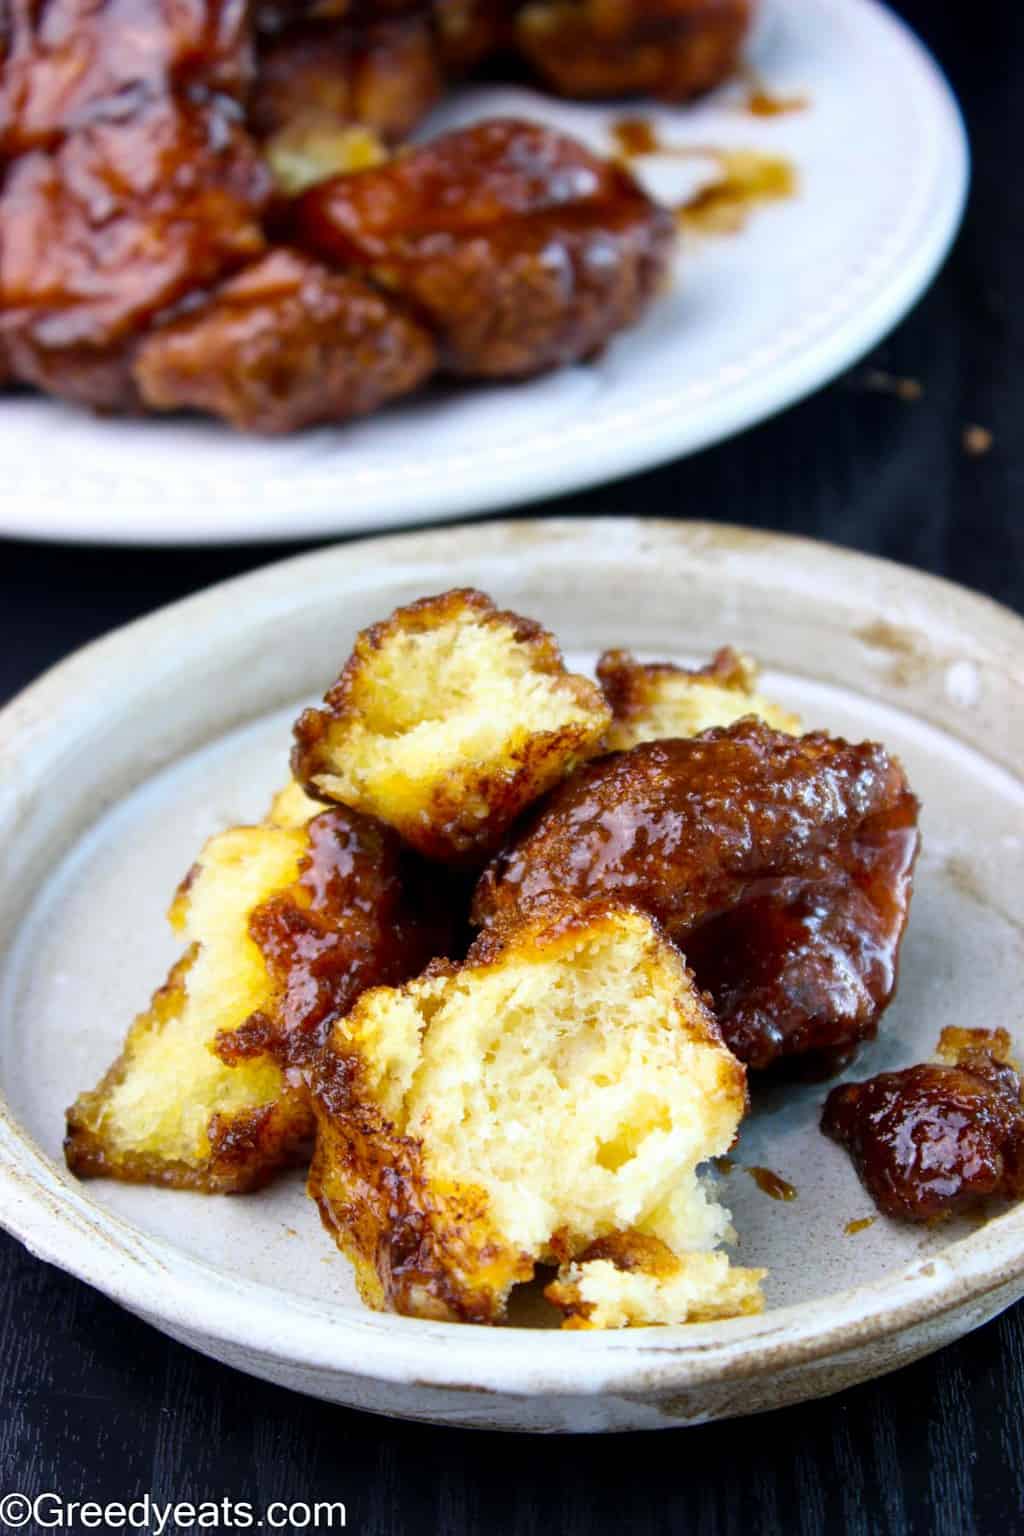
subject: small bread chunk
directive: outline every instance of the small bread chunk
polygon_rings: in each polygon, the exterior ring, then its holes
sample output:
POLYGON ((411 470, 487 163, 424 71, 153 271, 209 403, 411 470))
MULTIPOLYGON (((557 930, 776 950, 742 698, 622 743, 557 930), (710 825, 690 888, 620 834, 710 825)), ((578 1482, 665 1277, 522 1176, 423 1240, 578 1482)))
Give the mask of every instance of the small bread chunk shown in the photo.
POLYGON ((168 917, 189 946, 148 1008, 130 1027, 123 1051, 94 1091, 83 1093, 69 1111, 65 1154, 69 1167, 80 1177, 101 1176, 215 1192, 242 1191, 260 1186, 280 1167, 301 1162, 312 1128, 307 1095, 301 1085, 290 1086, 280 1065, 263 1053, 231 1067, 212 1050, 217 1034, 233 1030, 269 1003, 273 985, 262 955, 248 931, 250 913, 272 894, 295 882, 307 841, 302 830, 268 826, 235 827, 211 839, 179 891, 168 917))
POLYGON ((761 1311, 762 1300, 758 1282, 765 1272, 732 1267, 723 1252, 689 1253, 679 1257, 657 1239, 631 1230, 596 1241, 575 1261, 560 1268, 558 1279, 545 1289, 545 1297, 566 1314, 565 1328, 588 1329, 704 1321, 761 1311))
POLYGON ((324 710, 307 710, 296 723, 293 771, 310 792, 372 814, 390 825, 428 857, 456 863, 479 862, 497 847, 518 813, 595 752, 610 721, 610 710, 593 682, 567 672, 554 637, 533 621, 498 610, 486 594, 465 588, 418 601, 360 634, 343 672, 326 696, 324 710))
MULTIPOLYGON (((326 1225, 355 1266, 360 1291, 369 1305, 410 1315, 480 1323, 502 1322, 512 1286, 532 1278, 537 1263, 569 1264, 598 1239, 628 1230, 659 1239, 675 1256, 707 1258, 731 1230, 728 1217, 696 1170, 731 1145, 746 1107, 745 1070, 728 1051, 679 954, 650 919, 630 908, 575 904, 559 914, 478 939, 462 967, 436 965, 404 988, 369 990, 334 1028, 311 1079, 318 1131, 309 1187, 326 1225)), ((758 1309, 760 1272, 730 1270, 725 1258, 693 1269, 690 1290, 677 1289, 674 1320, 758 1309)))
POLYGON ((799 718, 757 692, 759 668, 752 658, 723 646, 704 667, 692 670, 667 662, 641 664, 626 650, 606 650, 598 662, 597 674, 615 717, 606 742, 610 750, 625 750, 647 741, 695 736, 710 728, 727 726, 747 715, 756 715, 777 730, 799 735, 803 727, 799 718))

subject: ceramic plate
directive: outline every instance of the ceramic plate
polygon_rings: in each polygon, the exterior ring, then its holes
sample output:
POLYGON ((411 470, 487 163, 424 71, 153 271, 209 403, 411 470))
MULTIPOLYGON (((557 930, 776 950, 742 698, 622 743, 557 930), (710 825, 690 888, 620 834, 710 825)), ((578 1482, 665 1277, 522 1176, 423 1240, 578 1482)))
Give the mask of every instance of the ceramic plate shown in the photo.
MULTIPOLYGON (((690 109, 651 112, 663 145, 753 148, 791 161, 800 179, 796 198, 762 208, 739 235, 683 243, 670 289, 641 324, 592 363, 515 386, 436 390, 358 425, 310 432, 275 442, 240 439, 223 426, 198 420, 105 422, 39 397, 8 398, 0 406, 0 532, 28 537, 166 544, 296 538, 448 518, 584 487, 693 451, 762 419, 819 386, 861 355, 892 327, 929 282, 959 223, 967 180, 967 149, 955 101, 931 60, 899 21, 871 0, 763 0, 763 18, 750 50, 757 69, 778 97, 807 96, 808 109, 770 119, 748 114, 745 88, 731 85, 690 109), (68 465, 74 465, 74 496, 68 494, 68 465)), ((431 121, 428 132, 508 111, 550 121, 608 152, 613 120, 638 107, 573 107, 530 91, 489 87, 456 94, 431 121)), ((713 161, 659 155, 636 164, 658 194, 677 201, 714 173, 713 161)))
POLYGON ((651 657, 701 658, 728 640, 764 658, 766 691, 819 727, 883 740, 901 755, 923 803, 924 844, 897 999, 852 1076, 924 1058, 947 1023, 1004 1024, 1021 1038, 1024 788, 1020 778, 1024 625, 1007 611, 934 578, 804 541, 697 524, 559 521, 469 528, 369 541, 282 564, 180 604, 119 632, 63 663, 0 714, 0 1095, 0 1219, 42 1257, 72 1271, 173 1336, 242 1369, 331 1400, 427 1420, 539 1430, 603 1430, 680 1425, 828 1393, 922 1355, 985 1320, 1024 1292, 1024 1207, 997 1215, 984 1226, 907 1227, 882 1219, 852 1236, 845 1226, 873 1212, 845 1154, 817 1131, 822 1085, 758 1095, 725 1185, 747 1262, 769 1266, 764 1316, 686 1327, 585 1334, 491 1330, 376 1315, 364 1309, 296 1174, 257 1196, 218 1198, 71 1179, 60 1160, 64 1107, 110 1063, 125 1029, 176 954, 163 914, 178 880, 209 833, 259 815, 286 774, 290 723, 300 704, 324 688, 361 626, 420 594, 470 582, 557 630, 570 658, 584 666, 607 644, 626 644, 651 657), (784 1205, 765 1196, 744 1168, 768 1167, 796 1185, 797 1199, 784 1205))

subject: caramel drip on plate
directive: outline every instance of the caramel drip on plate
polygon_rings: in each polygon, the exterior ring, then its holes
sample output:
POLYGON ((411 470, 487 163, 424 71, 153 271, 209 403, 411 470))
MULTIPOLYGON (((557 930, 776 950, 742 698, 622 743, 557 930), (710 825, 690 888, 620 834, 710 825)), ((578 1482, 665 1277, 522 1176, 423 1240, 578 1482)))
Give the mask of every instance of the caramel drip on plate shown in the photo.
POLYGON ((746 1170, 761 1190, 775 1200, 791 1201, 797 1197, 797 1190, 793 1185, 776 1173, 767 1168, 759 1166, 750 1166, 746 1170))

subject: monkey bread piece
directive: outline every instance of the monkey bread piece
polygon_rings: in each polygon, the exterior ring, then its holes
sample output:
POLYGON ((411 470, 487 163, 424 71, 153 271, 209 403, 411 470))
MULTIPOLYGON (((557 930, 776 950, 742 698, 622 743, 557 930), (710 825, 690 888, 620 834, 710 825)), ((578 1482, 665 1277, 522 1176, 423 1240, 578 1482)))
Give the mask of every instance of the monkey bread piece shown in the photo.
POLYGON ((746 715, 756 715, 775 729, 798 735, 802 729, 799 718, 757 692, 758 668, 752 659, 724 646, 705 667, 691 670, 666 662, 642 664, 624 650, 607 650, 598 661, 597 675, 615 717, 605 745, 611 750, 624 750, 649 740, 692 737, 710 728, 729 725, 746 715))
POLYGON ((334 1019, 344 1014, 367 985, 405 981, 436 955, 450 953, 464 920, 458 892, 443 874, 403 847, 393 831, 342 806, 326 810, 291 784, 276 797, 266 825, 233 828, 211 839, 179 892, 170 916, 190 947, 129 1033, 124 1052, 95 1092, 83 1094, 69 1113, 66 1155, 74 1172, 222 1192, 257 1188, 281 1167, 305 1160, 313 1127, 301 1071, 318 1051, 334 1019))
POLYGON ((918 805, 898 764, 872 742, 855 746, 817 733, 796 739, 750 717, 695 738, 647 743, 584 766, 548 800, 482 875, 474 899, 474 920, 498 925, 565 893, 629 901, 658 917, 683 950, 701 986, 711 994, 724 1039, 741 1060, 761 1070, 783 1057, 805 1057, 830 1066, 876 1032, 879 1018, 894 994, 918 848, 918 805))
POLYGON ((934 1060, 833 1089, 825 1103, 821 1130, 847 1149, 870 1196, 883 1214, 921 1223, 966 1210, 991 1197, 1013 1199, 1024 1196, 1024 1087, 1005 1029, 950 1028, 943 1030, 934 1060))
POLYGON ((268 434, 283 433, 320 422, 341 422, 367 413, 419 386, 433 370, 435 355, 431 336, 389 300, 358 278, 332 272, 300 254, 279 248, 218 289, 206 304, 153 332, 140 346, 133 372, 143 403, 158 410, 199 409, 224 418, 241 430, 268 434))
MULTIPOLYGON (((730 1147, 746 1106, 744 1070, 722 1044, 714 1021, 677 953, 647 917, 631 909, 580 906, 477 942, 463 966, 435 966, 403 988, 369 990, 334 1028, 311 1077, 318 1133, 309 1186, 326 1225, 355 1266, 360 1292, 369 1305, 412 1315, 482 1323, 502 1322, 512 1286, 531 1278, 538 1263, 569 1263, 597 1240, 628 1229, 658 1239, 685 1263, 692 1254, 708 1255, 731 1233, 729 1218, 697 1171, 700 1164, 730 1147)), ((724 1262, 700 1270, 674 1318, 758 1308, 760 1271, 730 1271, 724 1262)))
POLYGON ((97 110, 104 111, 114 97, 131 92, 156 96, 189 89, 222 92, 241 101, 251 81, 253 65, 248 6, 244 0, 8 0, 0 8, 0 159, 34 148, 54 148, 63 136, 86 124, 97 110))
POLYGON ((713 88, 729 77, 736 69, 753 14, 753 0, 530 0, 517 14, 516 45, 548 86, 565 97, 599 98, 646 94, 670 101, 682 101, 713 88))
POLYGON ((123 408, 132 404, 131 353, 141 333, 159 312, 263 252, 260 219, 270 194, 271 176, 239 123, 236 107, 222 98, 179 105, 167 98, 131 99, 114 101, 52 152, 40 150, 21 156, 10 166, 0 200, 0 307, 13 370, 18 379, 100 408, 123 408))
POLYGON ((178 894, 169 916, 189 947, 147 1009, 131 1026, 122 1052, 95 1091, 83 1093, 69 1111, 65 1152, 69 1167, 81 1177, 102 1176, 214 1192, 244 1191, 264 1184, 279 1168, 303 1162, 312 1128, 307 1094, 301 1083, 290 1084, 279 1064, 263 1053, 231 1067, 212 1050, 218 1036, 236 1029, 271 1001, 274 982, 248 926, 252 912, 270 895, 295 883, 306 844, 304 831, 258 826, 233 828, 211 839, 178 894))
POLYGON ((499 118, 442 136, 376 169, 319 183, 297 201, 298 242, 341 264, 364 272, 410 304, 438 337, 444 368, 471 377, 521 377, 592 356, 618 331, 635 322, 666 279, 674 238, 674 222, 621 166, 595 156, 576 141, 539 124, 499 118))
POLYGON ((442 96, 443 81, 433 33, 427 15, 411 15, 358 27, 334 21, 291 28, 262 42, 258 73, 248 107, 248 119, 255 134, 264 138, 281 132, 300 119, 313 116, 336 125, 362 125, 387 144, 404 139, 442 96))
POLYGON ((546 1298, 565 1313, 565 1328, 588 1329, 704 1321, 761 1311, 762 1301, 757 1282, 765 1271, 732 1267, 723 1252, 702 1252, 677 1255, 660 1240, 632 1230, 598 1239, 573 1261, 560 1267, 558 1278, 544 1289, 546 1298))
POLYGON ((486 925, 523 912, 555 893, 586 899, 619 898, 652 913, 679 943, 700 923, 739 904, 752 882, 766 877, 827 875, 836 843, 854 834, 869 816, 892 809, 908 793, 901 767, 876 743, 854 745, 818 732, 796 738, 749 717, 690 739, 649 742, 586 764, 549 798, 519 835, 483 872, 475 898, 475 920, 486 925))
POLYGON ((409 843, 431 858, 470 865, 494 850, 522 810, 596 751, 611 717, 600 691, 588 679, 567 673, 554 637, 533 621, 499 610, 485 594, 467 589, 421 599, 360 634, 344 670, 325 698, 325 709, 305 711, 296 723, 292 770, 309 791, 369 813, 394 826, 409 843))

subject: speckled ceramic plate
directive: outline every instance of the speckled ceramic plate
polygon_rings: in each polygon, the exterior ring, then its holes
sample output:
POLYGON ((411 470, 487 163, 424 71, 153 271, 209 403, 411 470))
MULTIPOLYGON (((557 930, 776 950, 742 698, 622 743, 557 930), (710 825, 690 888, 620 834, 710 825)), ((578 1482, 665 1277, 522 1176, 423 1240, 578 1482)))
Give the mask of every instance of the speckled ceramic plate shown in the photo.
MULTIPOLYGON (((798 197, 763 208, 739 235, 683 243, 672 283, 641 324, 593 362, 515 386, 436 389, 361 423, 312 431, 277 441, 244 440, 217 423, 186 419, 111 422, 37 397, 0 400, 0 532, 24 537, 160 544, 305 537, 454 517, 584 487, 696 450, 768 416, 837 375, 891 328, 929 282, 959 223, 967 181, 967 147, 953 95, 927 54, 896 17, 872 0, 762 0, 762 21, 751 47, 751 59, 777 96, 806 95, 807 110, 768 119, 745 112, 746 88, 732 84, 690 108, 652 112, 661 142, 668 147, 751 148, 790 160, 801 182, 798 197)), ((613 120, 645 106, 562 104, 537 92, 489 86, 454 94, 425 126, 425 133, 510 112, 559 125, 607 153, 613 120)), ((713 160, 662 156, 637 163, 658 194, 676 202, 717 173, 713 160)))
POLYGON ((357 1302, 348 1266, 322 1231, 297 1175, 254 1197, 217 1198, 70 1179, 59 1158, 65 1105, 109 1063, 129 1022, 175 954, 163 914, 174 886, 208 833, 259 814, 285 775, 290 721, 300 703, 324 687, 361 626, 415 596, 470 582, 552 627, 581 665, 607 644, 626 644, 652 656, 701 657, 728 640, 764 658, 767 690, 816 726, 883 740, 901 755, 924 804, 924 842, 897 1000, 856 1068, 861 1074, 924 1057, 946 1023, 1004 1024, 1021 1039, 1024 795, 1020 772, 1024 711, 1024 624, 999 607, 931 577, 808 542, 697 524, 571 521, 490 525, 366 542, 308 556, 225 585, 118 632, 62 664, 0 714, 0 1091, 0 1219, 43 1258, 67 1268, 172 1335, 240 1368, 325 1398, 395 1414, 455 1423, 541 1430, 608 1430, 685 1424, 824 1394, 905 1363, 974 1327, 1024 1292, 1024 1208, 997 1215, 985 1225, 918 1230, 881 1219, 853 1236, 844 1228, 872 1210, 844 1153, 817 1131, 821 1085, 758 1098, 725 1186, 747 1262, 770 1267, 764 1316, 688 1327, 592 1334, 470 1328, 371 1314, 357 1302), (798 1198, 786 1205, 767 1198, 743 1169, 765 1165, 795 1184, 798 1198))

